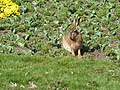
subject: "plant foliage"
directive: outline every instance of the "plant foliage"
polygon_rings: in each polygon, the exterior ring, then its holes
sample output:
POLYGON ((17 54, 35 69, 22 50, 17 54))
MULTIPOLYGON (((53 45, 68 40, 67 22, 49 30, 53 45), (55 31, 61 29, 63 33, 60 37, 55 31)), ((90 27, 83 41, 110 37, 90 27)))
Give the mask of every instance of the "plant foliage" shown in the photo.
POLYGON ((20 6, 19 13, 20 11, 20 15, 18 16, 4 18, 0 20, 0 52, 3 53, 19 53, 26 54, 28 53, 23 53, 23 49, 26 52, 30 51, 29 54, 49 54, 53 56, 60 55, 65 55, 65 51, 60 48, 62 35, 66 33, 70 28, 73 20, 78 16, 82 16, 82 21, 79 30, 83 37, 84 42, 84 46, 89 48, 83 48, 87 51, 91 51, 94 49, 98 49, 102 52, 104 53, 112 59, 120 60, 120 4, 119 0, 46 0, 17 0, 13 0, 13 2, 20 6), (93 47, 92 49, 88 47, 93 47))

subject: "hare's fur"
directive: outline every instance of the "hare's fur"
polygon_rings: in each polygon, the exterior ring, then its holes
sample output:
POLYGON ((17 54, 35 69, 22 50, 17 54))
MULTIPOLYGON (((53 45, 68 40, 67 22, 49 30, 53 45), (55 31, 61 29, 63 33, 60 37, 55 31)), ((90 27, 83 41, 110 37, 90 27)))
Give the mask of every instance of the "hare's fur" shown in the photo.
POLYGON ((62 47, 66 50, 72 53, 72 54, 74 57, 77 53, 78 57, 81 57, 82 41, 83 43, 82 36, 80 34, 77 30, 78 30, 78 27, 77 29, 79 20, 78 18, 78 22, 74 22, 72 26, 72 27, 67 34, 63 36, 62 41, 62 47))

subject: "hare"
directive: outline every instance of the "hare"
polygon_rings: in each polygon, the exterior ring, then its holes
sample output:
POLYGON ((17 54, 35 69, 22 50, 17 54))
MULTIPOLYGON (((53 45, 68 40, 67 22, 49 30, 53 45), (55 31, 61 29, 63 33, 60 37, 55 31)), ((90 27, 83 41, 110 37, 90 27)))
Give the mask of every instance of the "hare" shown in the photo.
POLYGON ((72 28, 69 30, 68 34, 64 35, 62 38, 62 46, 63 48, 71 53, 72 53, 73 56, 78 55, 78 58, 82 57, 81 56, 82 43, 83 43, 82 37, 78 31, 78 27, 80 23, 81 19, 82 18, 78 18, 77 22, 75 19, 73 22, 72 28))

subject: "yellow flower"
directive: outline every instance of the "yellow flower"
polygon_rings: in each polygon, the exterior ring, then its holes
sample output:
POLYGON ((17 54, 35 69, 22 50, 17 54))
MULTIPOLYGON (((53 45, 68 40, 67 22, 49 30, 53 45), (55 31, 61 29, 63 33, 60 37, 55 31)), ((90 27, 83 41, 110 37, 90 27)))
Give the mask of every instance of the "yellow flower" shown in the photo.
POLYGON ((7 17, 13 15, 20 15, 19 10, 19 6, 11 1, 12 0, 0 0, 0 18, 7 17))
POLYGON ((7 6, 4 10, 4 14, 7 16, 10 16, 12 14, 12 10, 8 7, 7 6))
POLYGON ((4 17, 4 13, 0 13, 0 18, 3 18, 4 17))

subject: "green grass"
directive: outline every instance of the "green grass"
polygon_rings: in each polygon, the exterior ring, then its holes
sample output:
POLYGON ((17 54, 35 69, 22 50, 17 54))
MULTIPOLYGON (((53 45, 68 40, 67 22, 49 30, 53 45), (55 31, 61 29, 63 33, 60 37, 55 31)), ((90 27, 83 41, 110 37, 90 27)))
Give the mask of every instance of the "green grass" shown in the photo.
POLYGON ((60 57, 52 58, 54 57, 44 56, 30 56, 6 55, 0 55, 0 90, 30 90, 30 83, 33 83, 33 88, 31 89, 38 90, 119 90, 120 84, 120 64, 116 63, 113 62, 113 61, 105 59, 106 60, 98 60, 92 57, 90 58, 84 57, 80 59, 79 59, 75 57, 68 56, 60 57), (36 88, 34 86, 35 84, 36 88))

